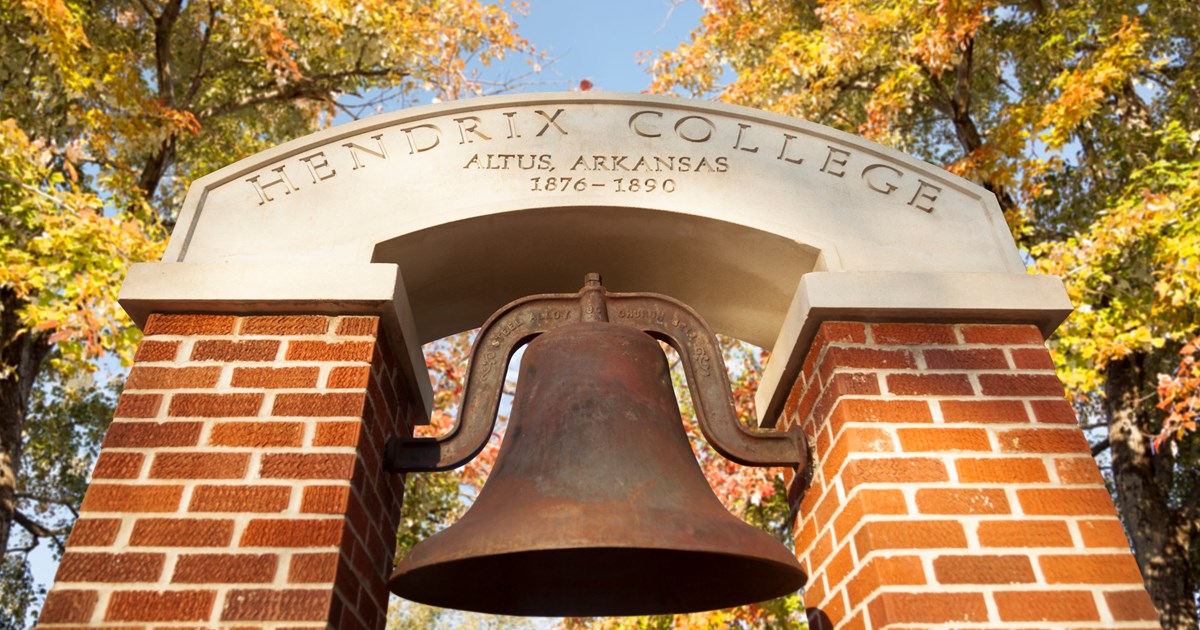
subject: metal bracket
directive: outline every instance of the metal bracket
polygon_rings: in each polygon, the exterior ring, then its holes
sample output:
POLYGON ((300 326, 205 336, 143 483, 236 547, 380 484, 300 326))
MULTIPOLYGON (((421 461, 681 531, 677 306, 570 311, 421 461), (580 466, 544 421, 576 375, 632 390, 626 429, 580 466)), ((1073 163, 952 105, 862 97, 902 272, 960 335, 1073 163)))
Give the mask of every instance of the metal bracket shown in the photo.
POLYGON ((508 365, 515 351, 538 335, 558 327, 581 321, 607 321, 617 325, 632 327, 668 344, 678 351, 691 392, 700 431, 719 454, 741 465, 791 467, 795 474, 788 496, 801 494, 809 476, 809 450, 805 436, 798 426, 786 432, 762 432, 749 429, 736 418, 729 382, 718 341, 699 314, 685 304, 667 296, 648 293, 610 293, 601 285, 599 274, 588 274, 581 290, 574 294, 542 294, 519 299, 500 309, 485 322, 474 344, 458 420, 448 434, 441 438, 391 438, 387 444, 386 465, 390 472, 422 472, 451 470, 472 460, 485 446, 493 431, 508 365))

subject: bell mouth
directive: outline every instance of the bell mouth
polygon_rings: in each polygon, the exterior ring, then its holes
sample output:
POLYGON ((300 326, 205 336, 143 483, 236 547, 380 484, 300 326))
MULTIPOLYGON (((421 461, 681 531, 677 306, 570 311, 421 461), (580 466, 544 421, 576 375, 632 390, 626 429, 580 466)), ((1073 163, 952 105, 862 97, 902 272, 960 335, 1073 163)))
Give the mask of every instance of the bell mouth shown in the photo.
POLYGON ((618 616, 697 612, 725 608, 767 600, 798 591, 808 578, 797 566, 751 556, 691 550, 610 547, 539 550, 480 556, 432 564, 395 572, 388 583, 391 590, 404 598, 434 606, 494 614, 526 616, 618 616))

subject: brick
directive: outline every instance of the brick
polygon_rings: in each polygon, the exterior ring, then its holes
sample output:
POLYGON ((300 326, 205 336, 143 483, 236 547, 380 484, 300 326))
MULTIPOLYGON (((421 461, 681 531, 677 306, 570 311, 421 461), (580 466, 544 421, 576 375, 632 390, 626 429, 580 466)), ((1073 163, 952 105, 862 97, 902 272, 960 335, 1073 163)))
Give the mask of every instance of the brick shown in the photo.
POLYGON ((335 333, 342 336, 376 336, 378 332, 379 321, 378 317, 370 316, 372 317, 343 317, 339 323, 335 333))
POLYGON ((981 622, 989 620, 984 595, 976 593, 910 593, 886 592, 879 594, 869 602, 867 607, 871 626, 881 628, 907 623, 926 623, 933 624, 944 623, 981 622))
POLYGON ((184 554, 179 557, 171 581, 177 583, 269 583, 274 579, 279 559, 276 554, 184 554))
POLYGON ((333 582, 336 576, 339 553, 297 553, 292 556, 288 572, 288 583, 316 583, 333 582))
POLYGON ((212 611, 216 593, 209 590, 190 590, 188 591, 115 591, 111 595, 105 618, 108 621, 147 621, 158 622, 207 621, 212 611))
POLYGON ((159 452, 155 456, 150 469, 150 478, 163 479, 243 479, 249 466, 250 453, 206 453, 184 452, 159 452))
POLYGON ((285 358, 290 361, 323 361, 370 362, 374 351, 375 342, 369 341, 341 342, 332 342, 308 340, 293 340, 288 342, 285 358))
POLYGON ((370 378, 370 366, 335 366, 330 371, 327 378, 326 387, 330 389, 363 389, 367 388, 370 378))
POLYGON ((1053 371, 1055 367, 1049 351, 1044 348, 1023 348, 1017 349, 1015 348, 1010 350, 1014 365, 1017 369, 1038 370, 1053 371))
POLYGON ((1008 361, 1002 350, 993 348, 982 349, 926 349, 922 351, 926 367, 930 369, 945 370, 1010 370, 1008 361))
POLYGON ((304 388, 312 389, 316 387, 320 369, 314 365, 310 367, 288 367, 280 368, 264 367, 244 368, 240 367, 234 369, 231 380, 231 386, 242 388, 261 388, 266 389, 289 388, 297 389, 304 388))
POLYGON ((91 590, 70 590, 55 588, 46 595, 38 620, 40 624, 67 623, 74 623, 85 624, 90 622, 96 604, 98 600, 98 592, 91 590))
POLYGON ((337 545, 342 540, 343 519, 253 519, 248 524, 239 542, 240 547, 317 547, 337 545))
POLYGON ((1104 481, 1095 460, 1089 454, 1081 457, 1059 459, 1055 460, 1055 467, 1060 483, 1076 485, 1102 485, 1104 481))
POLYGON ((1031 515, 1087 515, 1108 516, 1114 514, 1114 507, 1107 491, 1102 488, 1090 489, 1078 488, 1064 489, 1057 488, 1053 489, 1017 489, 1018 499, 1025 513, 1031 515))
POLYGON ((298 422, 263 421, 257 422, 246 421, 242 422, 221 422, 214 425, 209 436, 209 444, 216 446, 255 447, 270 447, 301 446, 303 437, 304 425, 298 422))
POLYGON ((134 524, 129 545, 134 546, 199 547, 209 547, 228 546, 232 541, 234 521, 229 519, 167 518, 140 518, 134 524))
POLYGON ((955 465, 960 483, 1045 483, 1050 481, 1044 462, 1040 459, 1033 458, 999 457, 997 458, 964 458, 956 460, 955 465))
POLYGON ((827 531, 810 547, 809 557, 811 564, 815 567, 819 567, 823 565, 833 551, 834 547, 832 537, 827 531))
POLYGON ((987 396, 1044 397, 1051 397, 1062 398, 1065 394, 1064 386, 1057 376, 1053 374, 980 374, 978 378, 982 394, 987 396))
POLYGON ((999 584, 1032 583, 1036 580, 1028 555, 972 555, 970 556, 941 556, 933 560, 934 571, 939 584, 999 584))
POLYGON ((903 515, 908 513, 908 507, 903 493, 898 490, 889 490, 864 488, 854 492, 846 502, 845 506, 834 522, 834 533, 839 540, 847 539, 851 531, 861 520, 874 515, 903 515))
POLYGON ((974 393, 971 383, 966 375, 958 374, 912 374, 898 373, 887 375, 886 380, 889 393, 894 395, 915 396, 968 396, 974 393))
POLYGON ((92 473, 93 479, 136 479, 140 472, 144 458, 143 454, 137 453, 106 451, 102 450, 98 457, 92 473))
POLYGON ((1130 544, 1128 540, 1124 529, 1119 521, 1115 519, 1097 519, 1093 520, 1080 520, 1076 523, 1085 546, 1089 548, 1096 548, 1113 547, 1123 549, 1129 548, 1130 544))
POLYGON ((88 487, 80 509, 83 512, 172 512, 178 509, 184 487, 177 485, 150 485, 146 486, 93 483, 88 487))
MULTIPOLYGON (((840 402, 845 396, 866 395, 871 396, 880 394, 881 392, 877 375, 873 373, 836 373, 815 401, 812 412, 814 421, 820 422, 825 419, 829 414, 840 402)), ((813 391, 820 391, 814 385, 813 391)), ((840 428, 840 424, 835 426, 835 430, 840 428)), ((892 401, 896 402, 912 402, 910 401, 892 401)))
POLYGON ((181 341, 160 341, 144 339, 139 346, 135 354, 134 360, 139 363, 152 362, 172 361, 176 359, 181 341))
POLYGON ((816 502, 824 495, 815 491, 807 492, 800 505, 798 522, 796 526, 797 533, 794 540, 797 549, 808 548, 817 537, 817 529, 814 514, 816 502))
POLYGON ((1047 584, 1136 584, 1141 585, 1143 581, 1141 573, 1131 553, 1099 554, 1093 552, 1085 555, 1043 555, 1038 560, 1047 584))
POLYGON ((866 324, 858 322, 849 322, 827 321, 820 325, 817 336, 827 343, 841 342, 850 343, 866 343, 866 324))
POLYGON ((879 483, 891 484, 921 482, 943 482, 949 480, 944 464, 940 460, 925 458, 889 458, 885 459, 853 459, 844 466, 842 478, 845 491, 850 492, 860 484, 879 483))
POLYGON ((1011 400, 979 400, 961 401, 943 400, 938 402, 944 421, 948 423, 1029 423, 1029 417, 1022 402, 1011 400))
POLYGON ((1092 595, 1087 591, 1069 591, 1056 590, 1052 591, 1004 591, 995 593, 994 597, 1001 621, 1039 622, 1098 621, 1099 617, 1092 595))
POLYGON ((859 559, 873 551, 894 549, 950 548, 966 548, 966 538, 961 524, 955 521, 875 521, 864 523, 854 537, 855 548, 859 559))
POLYGON ((293 417, 299 416, 308 417, 328 417, 339 416, 362 417, 365 400, 365 393, 331 393, 327 394, 307 393, 282 393, 276 395, 271 415, 293 417))
POLYGON ((121 393, 114 415, 115 418, 151 418, 156 416, 163 400, 163 394, 143 394, 121 393))
POLYGON ((138 448, 183 447, 194 446, 198 443, 202 425, 197 422, 175 422, 161 423, 139 422, 114 422, 109 426, 102 443, 103 448, 138 448))
POLYGON ((145 335, 218 335, 233 334, 237 317, 228 315, 186 314, 151 314, 148 318, 144 331, 145 335))
POLYGON ((1024 520, 986 520, 978 523, 977 536, 981 546, 993 548, 1039 548, 1072 547, 1073 543, 1070 532, 1065 522, 1061 521, 1024 520))
POLYGON ((1044 340, 1039 330, 1031 325, 964 325, 959 327, 965 343, 973 344, 1018 345, 1044 345, 1044 340))
POLYGON ((1040 400, 1030 401, 1036 421, 1040 423, 1077 425, 1077 417, 1074 409, 1068 401, 1064 399, 1040 400))
POLYGON ((259 393, 233 394, 211 394, 185 393, 173 395, 168 408, 168 415, 175 417, 251 417, 257 415, 263 400, 263 394, 259 393))
POLYGON ((359 421, 352 421, 338 422, 318 422, 313 439, 313 446, 341 446, 352 447, 358 445, 363 422, 359 421))
POLYGON ((290 502, 291 488, 286 486, 230 486, 202 485, 195 488, 188 510, 194 512, 272 513, 284 511, 290 502))
POLYGON ((1080 453, 1085 454, 1090 452, 1090 448, 1080 429, 1072 428, 1066 429, 1037 428, 1033 429, 1021 429, 998 432, 997 436, 1001 451, 1006 452, 1031 453, 1080 453))
POLYGON ((281 315, 277 316, 246 316, 242 318, 239 329, 239 334, 246 335, 304 335, 323 334, 327 332, 330 321, 329 316, 309 315, 281 315))
POLYGON ((214 387, 218 380, 221 368, 216 366, 200 367, 154 367, 135 365, 131 370, 125 384, 126 390, 167 389, 171 390, 184 389, 209 388, 214 387))
POLYGON ((304 488, 301 501, 301 513, 342 514, 346 512, 350 491, 349 486, 309 486, 304 488))
POLYGON ((251 361, 274 361, 283 342, 275 340, 201 340, 194 343, 190 359, 194 361, 213 361, 228 362, 251 361))
POLYGON ((916 491, 915 499, 919 511, 924 514, 962 514, 966 515, 989 514, 1010 514, 1011 510, 1006 494, 1003 490, 995 489, 933 488, 921 488, 916 491))
POLYGON ((160 578, 166 557, 164 553, 106 553, 67 551, 61 559, 55 578, 55 582, 107 582, 120 583, 143 582, 155 582, 160 578))
POLYGON ((902 344, 911 345, 937 345, 958 344, 957 337, 951 325, 922 323, 883 323, 869 325, 874 343, 884 345, 902 344))
POLYGON ((908 452, 991 451, 991 443, 985 430, 969 428, 953 428, 941 426, 936 428, 900 428, 896 430, 902 450, 908 452))
POLYGON ((826 566, 824 571, 828 584, 835 588, 857 570, 857 564, 850 544, 843 544, 826 566))
POLYGON ((73 526, 68 541, 68 547, 72 548, 102 546, 111 546, 115 541, 120 528, 121 519, 80 518, 73 526))
POLYGON ((866 601, 877 591, 884 586, 923 585, 927 583, 921 559, 915 556, 894 556, 892 557, 875 557, 868 561, 847 584, 846 592, 852 602, 866 601))
POLYGON ((324 621, 329 617, 332 592, 326 589, 307 590, 291 589, 285 590, 263 589, 234 589, 227 594, 221 614, 221 621, 324 621))
POLYGON ((867 427, 847 427, 839 433, 831 449, 823 457, 821 467, 827 477, 831 477, 836 474, 847 457, 852 453, 891 452, 895 450, 894 440, 889 432, 879 429, 867 427))
POLYGON ((263 454, 259 476, 265 478, 349 480, 352 476, 356 459, 354 454, 346 453, 287 453, 283 454, 263 454))
POLYGON ((848 368, 892 369, 912 369, 916 367, 915 361, 911 352, 907 350, 888 350, 872 348, 832 346, 826 349, 820 363, 818 370, 822 383, 828 383, 832 370, 848 368))
POLYGON ((832 619, 843 619, 846 615, 846 605, 844 591, 838 590, 829 595, 821 607, 826 614, 832 619))
POLYGON ((804 388, 803 383, 803 378, 801 375, 792 386, 784 405, 784 409, 780 417, 780 430, 787 430, 794 426, 798 425, 804 421, 802 414, 806 415, 811 409, 811 402, 815 401, 816 388, 804 388), (805 409, 801 410, 801 400, 805 400, 810 403, 805 409))
POLYGON ((841 425, 847 422, 917 423, 932 423, 932 417, 928 404, 923 401, 889 400, 855 399, 842 399, 836 407, 829 423, 839 429, 841 425))
POLYGON ((1109 592, 1104 593, 1106 603, 1115 621, 1158 621, 1159 616, 1147 592, 1143 589, 1109 592))

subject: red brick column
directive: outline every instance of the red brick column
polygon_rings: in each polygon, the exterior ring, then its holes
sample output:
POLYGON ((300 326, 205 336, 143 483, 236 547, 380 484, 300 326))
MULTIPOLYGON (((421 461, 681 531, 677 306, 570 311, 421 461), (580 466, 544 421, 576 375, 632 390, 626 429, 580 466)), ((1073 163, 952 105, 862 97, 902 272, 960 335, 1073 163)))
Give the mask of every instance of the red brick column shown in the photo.
POLYGON ((403 432, 408 399, 382 341, 377 317, 152 315, 98 460, 82 509, 40 617, 40 626, 147 627, 163 623, 190 622, 198 626, 383 628, 388 594, 385 582, 390 567, 402 494, 401 479, 380 472, 385 437, 403 432))
POLYGON ((785 422, 803 424, 816 450, 814 480, 801 506, 796 543, 799 557, 812 576, 804 597, 817 627, 876 628, 925 626, 1011 628, 1079 623, 1096 627, 1158 627, 1156 616, 1108 494, 1037 329, 1032 326, 826 323, 818 331, 786 410, 785 422))

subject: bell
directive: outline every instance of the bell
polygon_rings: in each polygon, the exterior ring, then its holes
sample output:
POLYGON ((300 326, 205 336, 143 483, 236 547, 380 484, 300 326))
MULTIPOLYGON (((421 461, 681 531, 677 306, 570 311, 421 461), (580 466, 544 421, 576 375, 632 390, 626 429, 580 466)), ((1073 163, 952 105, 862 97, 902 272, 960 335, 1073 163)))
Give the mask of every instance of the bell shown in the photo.
POLYGON ((684 431, 663 351, 651 336, 634 328, 583 318, 545 332, 529 343, 521 367, 508 428, 491 474, 469 511, 456 524, 416 545, 397 567, 388 584, 393 592, 408 599, 436 606, 507 615, 594 616, 655 614, 709 610, 761 601, 797 591, 807 579, 793 555, 772 537, 732 516, 719 502, 701 472, 684 431))

